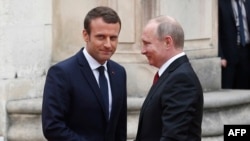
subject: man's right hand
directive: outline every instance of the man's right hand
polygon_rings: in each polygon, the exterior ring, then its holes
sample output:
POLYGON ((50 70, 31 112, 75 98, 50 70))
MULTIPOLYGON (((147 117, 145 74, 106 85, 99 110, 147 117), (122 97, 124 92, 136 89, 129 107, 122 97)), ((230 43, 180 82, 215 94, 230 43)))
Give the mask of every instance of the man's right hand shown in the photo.
POLYGON ((221 59, 221 66, 224 68, 228 67, 227 66, 227 60, 225 59, 221 59))

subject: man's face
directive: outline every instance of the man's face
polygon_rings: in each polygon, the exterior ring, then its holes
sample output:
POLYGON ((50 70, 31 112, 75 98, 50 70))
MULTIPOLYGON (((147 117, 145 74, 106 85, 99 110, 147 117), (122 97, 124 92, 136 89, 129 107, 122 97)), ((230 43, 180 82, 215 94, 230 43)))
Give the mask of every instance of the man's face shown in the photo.
POLYGON ((102 18, 95 18, 97 19, 93 19, 90 24, 90 34, 87 33, 86 30, 83 30, 83 35, 86 42, 86 48, 89 54, 94 58, 101 64, 105 63, 106 60, 110 59, 110 58, 114 53, 117 47, 118 41, 118 37, 120 29, 120 24, 118 23, 113 24, 107 23, 104 22, 102 18))
POLYGON ((152 24, 148 24, 144 29, 141 37, 142 43, 141 53, 147 57, 149 64, 158 68, 162 67, 161 66, 166 60, 165 61, 166 55, 166 49, 164 49, 164 41, 161 41, 157 38, 156 33, 156 27, 157 27, 156 23, 150 23, 152 24))

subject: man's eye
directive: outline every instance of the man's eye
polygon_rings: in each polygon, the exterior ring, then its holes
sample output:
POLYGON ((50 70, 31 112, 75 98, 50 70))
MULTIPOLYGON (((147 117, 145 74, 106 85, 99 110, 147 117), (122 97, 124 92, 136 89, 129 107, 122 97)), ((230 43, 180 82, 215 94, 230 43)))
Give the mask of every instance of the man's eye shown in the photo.
POLYGON ((111 37, 110 39, 113 41, 117 40, 117 37, 111 37))
POLYGON ((104 36, 100 35, 96 37, 101 40, 104 39, 104 36))
POLYGON ((142 42, 143 45, 147 45, 151 43, 147 42, 143 41, 145 42, 142 42))

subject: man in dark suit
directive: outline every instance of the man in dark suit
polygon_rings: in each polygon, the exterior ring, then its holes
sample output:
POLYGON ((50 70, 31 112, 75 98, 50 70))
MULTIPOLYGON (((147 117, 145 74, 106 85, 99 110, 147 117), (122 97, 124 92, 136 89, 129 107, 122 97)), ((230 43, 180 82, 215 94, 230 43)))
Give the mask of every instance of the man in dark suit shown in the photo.
POLYGON ((121 27, 121 22, 119 17, 115 11, 107 7, 97 7, 90 11, 85 17, 83 35, 87 47, 81 49, 80 51, 73 56, 52 66, 48 72, 44 89, 44 93, 42 109, 42 122, 43 132, 48 141, 126 141, 127 119, 127 104, 126 97, 127 93, 126 88, 126 73, 124 67, 109 59, 117 49, 118 37, 121 27), (104 69, 104 72, 99 72, 100 68, 104 69))
POLYGON ((203 111, 203 93, 201 85, 187 57, 183 51, 184 41, 184 33, 182 28, 176 20, 168 16, 161 16, 149 21, 145 27, 142 34, 142 46, 141 53, 147 57, 149 64, 158 68, 159 68, 155 78, 159 80, 155 80, 144 102, 140 112, 138 131, 136 137, 136 141, 201 141, 201 127, 203 111))
POLYGON ((249 79, 249 70, 250 65, 249 56, 250 40, 249 42, 250 20, 250 0, 218 0, 219 14, 218 21, 219 19, 219 30, 218 28, 219 36, 219 57, 221 58, 222 74, 222 88, 229 89, 250 89, 249 84, 250 86, 249 79), (243 34, 241 34, 241 22, 239 17, 242 17, 242 24, 243 34), (239 5, 236 3, 239 2, 239 5))

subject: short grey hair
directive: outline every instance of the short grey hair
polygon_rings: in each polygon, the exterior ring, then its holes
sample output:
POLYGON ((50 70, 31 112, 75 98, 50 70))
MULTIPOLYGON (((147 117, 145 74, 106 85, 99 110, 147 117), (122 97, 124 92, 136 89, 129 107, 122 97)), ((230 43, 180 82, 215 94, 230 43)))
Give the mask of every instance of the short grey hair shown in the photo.
POLYGON ((163 40, 164 37, 168 35, 172 37, 173 39, 173 41, 176 47, 183 48, 184 44, 184 33, 183 29, 179 23, 173 18, 168 16, 160 16, 151 20, 152 22, 156 22, 158 25, 157 29, 156 30, 156 37, 157 35, 159 40, 163 40))

